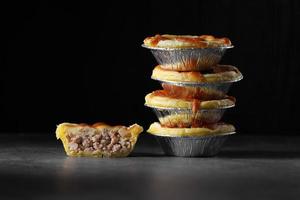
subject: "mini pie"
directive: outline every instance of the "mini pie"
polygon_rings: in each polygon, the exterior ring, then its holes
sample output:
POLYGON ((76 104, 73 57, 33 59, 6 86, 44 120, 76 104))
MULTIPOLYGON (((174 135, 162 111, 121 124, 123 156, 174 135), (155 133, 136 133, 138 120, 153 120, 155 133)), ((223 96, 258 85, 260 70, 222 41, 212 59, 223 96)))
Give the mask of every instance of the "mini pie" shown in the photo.
POLYGON ((174 137, 179 137, 200 136, 212 135, 221 134, 226 134, 235 131, 235 127, 233 125, 221 123, 212 124, 207 127, 189 128, 171 128, 163 127, 157 122, 153 122, 155 123, 152 123, 147 131, 148 133, 159 136, 174 137))
POLYGON ((160 65, 157 65, 153 70, 151 78, 156 80, 165 81, 173 81, 189 83, 211 83, 234 82, 242 79, 242 75, 239 70, 235 67, 230 65, 217 65, 207 72, 183 72, 167 70, 163 69, 160 65))
POLYGON ((97 123, 93 125, 82 124, 66 123, 62 123, 57 126, 56 133, 56 137, 62 141, 65 151, 68 156, 76 156, 99 157, 125 157, 129 155, 132 151, 139 135, 144 129, 140 126, 136 124, 129 127, 121 126, 110 126, 106 124, 102 123, 97 123))
POLYGON ((159 35, 160 34, 144 39, 144 44, 149 47, 171 48, 205 48, 218 47, 222 47, 231 46, 231 41, 227 38, 225 37, 221 38, 217 38, 211 35, 202 35, 198 36, 184 35, 171 35, 167 34, 159 35))
POLYGON ((235 104, 234 100, 228 98, 224 99, 215 100, 201 101, 197 99, 182 99, 177 97, 171 96, 164 90, 158 90, 153 92, 146 95, 145 100, 145 104, 148 106, 152 107, 169 108, 180 108, 191 109, 195 111, 197 111, 199 108, 204 109, 217 109, 224 108, 233 107, 235 104))

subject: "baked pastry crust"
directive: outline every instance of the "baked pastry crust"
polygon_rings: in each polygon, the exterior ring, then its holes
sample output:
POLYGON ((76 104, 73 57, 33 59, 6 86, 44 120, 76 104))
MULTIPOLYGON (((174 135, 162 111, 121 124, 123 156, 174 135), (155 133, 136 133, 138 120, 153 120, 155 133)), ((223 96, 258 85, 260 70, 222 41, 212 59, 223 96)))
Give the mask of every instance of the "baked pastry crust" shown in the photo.
MULTIPOLYGON (((174 98, 169 96, 163 95, 159 95, 160 91, 162 91, 162 93, 166 93, 162 90, 158 91, 155 91, 146 95, 145 100, 145 104, 151 107, 170 108, 178 108, 193 109, 194 105, 195 99, 186 99, 174 98)), ((200 101, 200 103, 199 107, 202 109, 216 109, 232 107, 236 104, 235 103, 234 101, 230 99, 219 99, 221 100, 216 100, 200 101)))
POLYGON ((234 82, 242 79, 242 75, 240 71, 235 67, 230 65, 217 65, 213 67, 212 66, 211 72, 195 72, 197 71, 189 72, 182 72, 176 71, 166 70, 162 68, 158 64, 153 70, 151 78, 156 80, 165 81, 173 81, 185 83, 209 83, 230 82, 234 82))
POLYGON ((188 128, 171 128, 163 127, 157 122, 153 122, 155 123, 152 123, 147 131, 148 133, 159 136, 176 137, 180 137, 199 136, 214 135, 219 134, 223 134, 233 132, 235 131, 235 127, 233 125, 229 124, 219 123, 213 124, 208 127, 188 128))
POLYGON ((56 131, 56 138, 61 140, 63 144, 65 152, 69 156, 77 156, 98 157, 125 157, 129 155, 134 148, 136 142, 140 133, 143 132, 143 127, 139 126, 138 124, 134 124, 128 127, 122 126, 110 126, 104 123, 96 123, 92 125, 83 124, 67 123, 63 123, 58 125, 56 131), (113 129, 117 130, 121 129, 122 127, 126 131, 126 135, 119 136, 125 138, 130 144, 130 148, 123 151, 118 151, 110 153, 103 151, 99 150, 95 151, 75 151, 70 148, 70 141, 69 134, 71 133, 75 136, 85 132, 91 131, 94 135, 100 134, 104 129, 109 130, 113 130, 113 129))
POLYGON ((175 35, 165 34, 161 35, 157 34, 157 35, 150 37, 145 38, 144 40, 144 44, 149 47, 173 48, 205 48, 224 47, 231 46, 231 41, 227 38, 226 37, 220 38, 215 37, 211 35, 202 35, 198 36, 184 35, 175 35))
POLYGON ((189 113, 173 114, 162 117, 159 118, 160 124, 164 126, 165 127, 174 128, 178 127, 179 128, 200 127, 204 125, 215 123, 216 123, 221 119, 222 115, 222 114, 211 113, 207 112, 206 113, 198 112, 194 114, 193 113, 189 113))

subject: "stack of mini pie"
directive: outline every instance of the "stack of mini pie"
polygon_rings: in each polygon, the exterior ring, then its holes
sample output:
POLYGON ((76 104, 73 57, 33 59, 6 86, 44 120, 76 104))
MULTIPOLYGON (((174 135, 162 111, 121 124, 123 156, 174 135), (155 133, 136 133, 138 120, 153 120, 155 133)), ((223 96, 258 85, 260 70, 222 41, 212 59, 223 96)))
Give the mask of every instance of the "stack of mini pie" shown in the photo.
POLYGON ((145 97, 145 105, 152 108, 158 117, 159 122, 155 122, 149 126, 148 132, 156 137, 161 145, 166 154, 178 156, 212 156, 217 154, 227 137, 235 132, 234 126, 221 121, 223 115, 226 109, 230 108, 235 106, 235 97, 226 95, 232 83, 240 80, 244 77, 236 67, 229 65, 220 65, 219 63, 226 50, 233 47, 229 38, 219 38, 209 35, 194 36, 184 35, 156 35, 152 37, 147 37, 144 41, 143 47, 150 49, 159 64, 154 68, 151 78, 160 82, 163 89, 154 91, 145 97))

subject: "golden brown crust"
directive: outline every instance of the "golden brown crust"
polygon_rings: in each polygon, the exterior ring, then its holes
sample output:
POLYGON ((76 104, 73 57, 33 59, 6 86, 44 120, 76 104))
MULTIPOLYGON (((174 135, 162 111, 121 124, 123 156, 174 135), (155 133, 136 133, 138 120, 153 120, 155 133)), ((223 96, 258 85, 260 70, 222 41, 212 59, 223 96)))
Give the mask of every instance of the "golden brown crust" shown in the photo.
POLYGON ((213 135, 231 133, 235 131, 235 127, 233 125, 221 123, 217 123, 209 126, 209 127, 188 128, 171 128, 163 127, 157 122, 152 123, 147 131, 148 133, 159 136, 178 137, 199 136, 213 135))
POLYGON ((96 123, 92 125, 84 124, 85 123, 80 124, 70 123, 62 123, 57 126, 56 133, 56 138, 61 140, 63 144, 65 151, 68 156, 78 156, 99 157, 124 157, 129 155, 133 149, 139 135, 143 130, 143 127, 139 126, 138 124, 134 124, 128 127, 122 126, 111 126, 104 123, 96 123), (93 131, 93 134, 100 134, 100 131, 104 129, 112 130, 113 129, 118 129, 121 128, 125 128, 128 132, 129 134, 125 136, 122 136, 128 138, 131 144, 130 149, 127 151, 110 153, 108 154, 104 152, 98 151, 91 152, 85 151, 81 151, 79 152, 73 151, 69 148, 69 144, 68 133, 72 132, 73 135, 79 134, 81 129, 82 131, 83 129, 93 131))
POLYGON ((153 47, 172 48, 203 48, 218 47, 231 46, 231 42, 228 38, 222 37, 224 38, 218 38, 211 35, 202 35, 198 36, 184 35, 175 35, 165 34, 161 35, 157 34, 157 35, 150 37, 145 38, 144 40, 144 44, 149 47, 153 47))
POLYGON ((235 67, 230 65, 218 65, 213 67, 211 71, 213 71, 208 73, 200 72, 182 72, 166 70, 162 68, 158 65, 153 70, 151 78, 156 80, 167 81, 185 82, 187 83, 191 82, 200 83, 207 83, 228 82, 234 82, 238 80, 242 79, 242 75, 240 71, 235 67))
MULTIPOLYGON (((173 98, 166 95, 162 96, 160 94, 159 96, 157 91, 154 91, 154 92, 147 94, 145 98, 145 104, 151 107, 172 108, 179 108, 192 109, 194 104, 194 99, 185 99, 173 98)), ((215 100, 201 101, 199 107, 202 109, 214 109, 221 108, 232 107, 236 104, 233 100, 229 99, 221 99, 219 100, 215 100)))
POLYGON ((220 113, 214 112, 204 112, 190 113, 186 112, 188 113, 178 113, 169 115, 162 117, 159 118, 160 124, 165 127, 174 128, 184 128, 197 127, 201 127, 201 126, 215 123, 219 122, 219 121, 221 117, 220 113))
POLYGON ((63 123, 57 126, 61 126, 62 125, 66 127, 67 128, 76 128, 74 127, 78 128, 87 127, 99 129, 110 127, 113 127, 103 122, 98 122, 93 124, 79 123, 80 124, 72 123, 63 123))

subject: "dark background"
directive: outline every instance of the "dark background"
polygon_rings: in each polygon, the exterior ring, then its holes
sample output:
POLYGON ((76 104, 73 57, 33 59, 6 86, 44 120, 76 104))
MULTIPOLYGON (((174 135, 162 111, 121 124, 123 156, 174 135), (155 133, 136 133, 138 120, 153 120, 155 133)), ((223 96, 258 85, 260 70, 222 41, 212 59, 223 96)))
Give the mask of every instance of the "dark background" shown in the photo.
POLYGON ((163 1, 98 1, 93 3, 73 1, 6 1, 0 3, 1 26, 0 109, 0 133, 23 133, 32 132, 49 134, 54 132, 56 125, 62 122, 92 122, 103 121, 113 124, 129 124, 137 122, 147 128, 150 123, 157 120, 153 112, 144 106, 144 97, 147 93, 160 88, 159 84, 150 78, 152 69, 157 64, 150 52, 140 46, 144 38, 158 33, 183 34, 228 36, 236 48, 228 51, 221 63, 236 65, 244 75, 244 80, 233 85, 229 94, 238 98, 236 107, 226 112, 223 120, 233 123, 241 134, 295 134, 300 128, 298 124, 299 103, 299 67, 300 47, 299 43, 300 27, 300 2, 295 0, 255 1, 225 0, 163 1))

